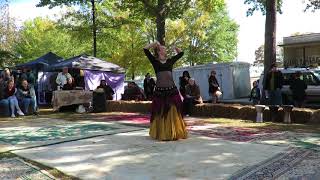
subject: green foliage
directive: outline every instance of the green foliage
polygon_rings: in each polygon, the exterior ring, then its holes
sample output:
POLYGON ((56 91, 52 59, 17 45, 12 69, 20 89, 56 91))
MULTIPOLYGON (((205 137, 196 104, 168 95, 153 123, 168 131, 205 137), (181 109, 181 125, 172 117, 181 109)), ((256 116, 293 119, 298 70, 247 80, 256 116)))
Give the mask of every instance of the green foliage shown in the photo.
POLYGON ((59 28, 55 22, 51 20, 42 18, 36 18, 31 21, 26 21, 20 31, 20 36, 18 41, 15 47, 15 52, 21 56, 21 62, 24 62, 35 59, 51 51, 63 57, 69 57, 81 54, 86 52, 87 46, 83 41, 76 39, 72 38, 66 30, 59 28))
MULTIPOLYGON (((238 25, 228 17, 226 7, 224 0, 174 1, 165 0, 167 17, 166 26, 167 31, 166 36, 167 45, 169 50, 174 46, 181 47, 185 52, 185 56, 176 66, 202 64, 214 61, 229 61, 235 59, 237 52, 237 37, 238 25)), ((126 68, 127 76, 131 78, 143 75, 149 72, 153 73, 152 67, 143 52, 142 48, 148 43, 155 41, 157 36, 154 9, 150 8, 157 6, 158 1, 136 0, 97 1, 96 5, 97 45, 99 50, 97 54, 97 58, 102 58, 126 68)), ((31 21, 27 21, 19 32, 20 36, 19 40, 15 46, 15 51, 22 57, 22 61, 31 60, 51 51, 61 56, 66 58, 84 53, 91 54, 92 34, 91 3, 87 1, 75 1, 57 0, 53 1, 41 0, 38 6, 47 6, 51 7, 63 5, 77 5, 75 9, 70 8, 57 22, 42 18, 37 18, 31 21)))
POLYGON ((9 5, 8 1, 1 1, 0 4, 0 67, 10 66, 14 65, 17 59, 17 58, 14 54, 13 47, 17 39, 18 35, 17 28, 15 24, 15 19, 11 18, 9 15, 9 5))
POLYGON ((49 8, 53 8, 53 7, 65 5, 68 6, 84 4, 89 0, 40 0, 39 4, 36 5, 39 7, 49 6, 49 8))
POLYGON ((306 5, 306 9, 304 10, 308 10, 311 9, 313 11, 319 10, 320 8, 320 0, 307 0, 306 5))
POLYGON ((185 57, 181 63, 187 65, 203 64, 214 61, 220 62, 234 60, 237 54, 237 39, 238 25, 232 20, 228 16, 224 1, 214 1, 218 4, 212 8, 205 7, 205 2, 197 1, 189 10, 185 12, 183 17, 181 20, 171 21, 168 22, 168 30, 167 37, 169 47, 175 45, 183 47, 186 53, 185 57))
MULTIPOLYGON (((247 16, 252 16, 255 11, 259 11, 263 13, 264 16, 266 13, 266 1, 268 0, 244 0, 244 4, 247 4, 251 6, 248 10, 247 12, 247 16)), ((282 13, 281 9, 283 2, 283 0, 277 0, 277 11, 280 13, 282 13)))

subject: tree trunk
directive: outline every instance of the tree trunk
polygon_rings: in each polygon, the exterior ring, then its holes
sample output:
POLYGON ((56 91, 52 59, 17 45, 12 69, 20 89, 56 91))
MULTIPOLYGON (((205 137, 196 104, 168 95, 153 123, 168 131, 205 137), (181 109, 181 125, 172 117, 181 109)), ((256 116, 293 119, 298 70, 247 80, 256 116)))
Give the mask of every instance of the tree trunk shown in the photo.
POLYGON ((265 33, 265 39, 264 58, 264 66, 265 74, 270 68, 271 64, 275 63, 276 61, 276 22, 277 4, 277 0, 267 0, 266 3, 266 14, 265 33))
MULTIPOLYGON (((264 57, 264 70, 263 87, 265 88, 267 73, 269 72, 271 65, 272 64, 276 62, 276 22, 277 4, 277 0, 267 0, 266 3, 266 13, 265 32, 265 36, 264 57)), ((268 103, 265 95, 265 91, 263 89, 262 94, 262 104, 266 104, 268 103)))
POLYGON ((166 20, 165 13, 165 0, 158 0, 158 3, 156 17, 157 36, 157 40, 158 40, 160 44, 165 45, 165 18, 166 20))
POLYGON ((97 51, 96 35, 96 16, 95 12, 96 14, 95 4, 95 0, 91 0, 92 8, 92 25, 93 41, 93 56, 96 57, 97 51))

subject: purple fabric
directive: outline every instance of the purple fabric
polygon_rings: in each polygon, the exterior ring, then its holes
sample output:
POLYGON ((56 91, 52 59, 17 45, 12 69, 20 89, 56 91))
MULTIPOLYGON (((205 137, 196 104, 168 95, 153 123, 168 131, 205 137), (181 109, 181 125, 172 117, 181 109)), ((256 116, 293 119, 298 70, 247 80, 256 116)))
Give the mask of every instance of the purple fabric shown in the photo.
POLYGON ((182 114, 182 101, 180 95, 181 94, 177 94, 172 96, 163 98, 164 97, 153 97, 153 99, 151 109, 151 123, 156 115, 160 115, 164 117, 166 116, 169 111, 171 106, 173 105, 176 106, 178 112, 182 114), (161 112, 161 110, 163 110, 162 114, 160 114, 161 112))
POLYGON ((85 75, 84 73, 85 89, 88 90, 94 90, 100 85, 100 81, 102 80, 106 80, 106 83, 111 86, 115 93, 113 97, 114 100, 120 100, 121 98, 121 94, 125 93, 124 92, 124 83, 125 75, 123 74, 117 74, 109 72, 95 71, 84 70, 85 75))

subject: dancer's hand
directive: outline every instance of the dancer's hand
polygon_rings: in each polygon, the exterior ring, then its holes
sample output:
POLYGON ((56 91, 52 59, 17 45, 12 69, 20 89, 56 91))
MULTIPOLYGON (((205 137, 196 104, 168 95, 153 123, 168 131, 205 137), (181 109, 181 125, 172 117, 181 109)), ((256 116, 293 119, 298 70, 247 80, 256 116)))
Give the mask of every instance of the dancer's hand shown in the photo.
POLYGON ((183 51, 181 49, 174 46, 174 51, 175 49, 176 53, 179 53, 183 51))
POLYGON ((151 43, 145 46, 144 49, 146 49, 155 48, 160 46, 160 44, 157 40, 156 42, 151 43))

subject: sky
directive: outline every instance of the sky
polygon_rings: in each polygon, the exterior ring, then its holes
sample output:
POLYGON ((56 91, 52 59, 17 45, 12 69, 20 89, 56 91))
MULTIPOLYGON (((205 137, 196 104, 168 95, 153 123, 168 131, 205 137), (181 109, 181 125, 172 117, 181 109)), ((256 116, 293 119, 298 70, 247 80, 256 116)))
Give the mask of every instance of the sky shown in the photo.
MULTIPOLYGON (((226 0, 227 5, 230 17, 236 21, 240 26, 238 34, 238 57, 234 60, 252 63, 255 58, 254 53, 256 49, 264 43, 264 37, 265 17, 260 12, 256 12, 253 16, 247 17, 246 13, 248 6, 243 4, 244 0, 226 0)), ((298 32, 301 33, 320 33, 320 23, 319 19, 320 15, 320 11, 316 12, 304 12, 304 7, 303 0, 284 0, 283 7, 283 14, 278 14, 277 18, 277 41, 281 42, 283 38, 298 32)), ((59 7, 51 9, 45 7, 39 8, 34 6, 40 1, 38 0, 11 0, 10 9, 10 15, 18 19, 19 24, 28 19, 32 19, 38 16, 47 16, 53 19, 61 10, 59 7)))

